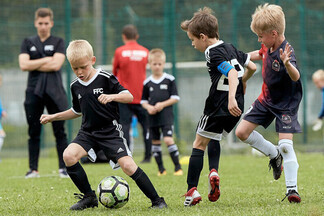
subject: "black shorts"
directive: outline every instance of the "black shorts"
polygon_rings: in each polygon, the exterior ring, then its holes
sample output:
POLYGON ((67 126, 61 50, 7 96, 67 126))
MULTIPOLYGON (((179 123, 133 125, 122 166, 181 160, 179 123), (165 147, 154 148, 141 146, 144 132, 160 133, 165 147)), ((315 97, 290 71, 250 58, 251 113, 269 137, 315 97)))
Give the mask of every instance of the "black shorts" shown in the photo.
POLYGON ((125 156, 132 156, 131 152, 128 147, 125 139, 123 136, 123 132, 120 124, 116 123, 118 122, 114 120, 114 124, 109 127, 103 129, 99 131, 88 132, 86 131, 80 130, 75 138, 71 143, 76 143, 83 147, 88 153, 89 159, 94 162, 96 157, 95 153, 100 150, 104 150, 103 151, 108 160, 110 160, 116 164, 118 159, 125 156), (105 136, 102 135, 105 134, 105 136))
POLYGON ((228 116, 221 116, 213 117, 205 115, 202 115, 198 123, 197 130, 196 128, 196 133, 204 137, 220 141, 222 138, 222 136, 226 136, 235 126, 240 119, 240 117, 228 116))
POLYGON ((152 140, 160 140, 161 138, 161 130, 162 132, 163 137, 172 137, 173 135, 173 125, 162 125, 164 126, 151 127, 150 130, 150 135, 151 133, 152 140))
POLYGON ((274 119, 276 119, 276 132, 281 133, 298 133, 302 132, 300 125, 297 119, 298 116, 297 113, 293 113, 289 111, 275 111, 270 108, 265 106, 260 103, 258 99, 251 105, 251 106, 245 114, 243 118, 245 120, 256 124, 261 125, 265 128, 266 128, 271 124, 274 119))

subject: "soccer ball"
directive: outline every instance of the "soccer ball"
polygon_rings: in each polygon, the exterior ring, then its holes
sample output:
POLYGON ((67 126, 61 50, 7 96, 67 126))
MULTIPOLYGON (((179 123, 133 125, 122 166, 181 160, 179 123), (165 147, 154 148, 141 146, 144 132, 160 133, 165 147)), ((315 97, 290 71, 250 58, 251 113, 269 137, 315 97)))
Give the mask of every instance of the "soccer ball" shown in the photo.
POLYGON ((129 198, 129 186, 125 179, 121 177, 117 176, 109 176, 107 177, 106 177, 100 182, 98 186, 97 191, 99 198, 100 203, 104 206, 108 208, 118 208, 122 207, 128 202, 129 198))

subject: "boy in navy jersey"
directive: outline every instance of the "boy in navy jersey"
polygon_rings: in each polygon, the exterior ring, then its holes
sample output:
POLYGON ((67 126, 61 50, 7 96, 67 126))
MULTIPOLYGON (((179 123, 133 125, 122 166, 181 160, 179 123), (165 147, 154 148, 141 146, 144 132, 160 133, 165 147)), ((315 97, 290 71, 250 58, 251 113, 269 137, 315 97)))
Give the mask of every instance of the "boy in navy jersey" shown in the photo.
POLYGON ((162 156, 162 150, 160 138, 162 133, 164 142, 168 147, 169 153, 175 166, 175 170, 174 175, 178 176, 183 174, 179 160, 179 153, 178 148, 173 139, 173 123, 174 119, 173 112, 173 104, 177 103, 179 99, 175 81, 173 76, 163 72, 166 59, 165 52, 161 49, 152 49, 149 53, 148 61, 152 72, 152 75, 145 80, 144 83, 142 98, 141 102, 142 106, 146 109, 149 115, 149 120, 150 136, 152 136, 152 153, 158 165, 159 172, 157 176, 166 175, 166 171, 163 165, 162 156))
MULTIPOLYGON (((181 23, 181 28, 186 31, 188 37, 192 42, 192 46, 201 52, 205 53, 209 75, 212 83, 210 88, 209 95, 206 100, 204 111, 198 124, 196 132, 196 137, 193 144, 193 148, 189 163, 187 182, 188 186, 184 204, 186 206, 190 206, 198 204, 202 199, 197 189, 200 174, 203 167, 203 158, 205 149, 211 139, 215 140, 219 142, 223 136, 230 132, 239 120, 244 107, 244 93, 243 84, 255 72, 256 68, 255 64, 250 61, 250 56, 236 49, 233 45, 226 43, 219 39, 218 26, 217 18, 213 14, 210 8, 205 7, 194 14, 193 18, 185 21, 181 23), (248 70, 244 74, 244 65, 248 70)), ((220 195, 219 186, 219 177, 216 169, 211 169, 208 177, 209 185, 209 192, 208 197, 211 202, 217 201, 220 195)))
POLYGON ((133 97, 128 90, 121 86, 115 77, 111 74, 102 70, 93 68, 96 60, 92 47, 86 40, 77 40, 71 42, 67 49, 67 57, 71 65, 73 71, 77 77, 70 85, 72 96, 72 105, 71 109, 58 113, 50 115, 43 114, 40 119, 41 124, 45 124, 52 121, 73 119, 82 116, 82 125, 76 137, 63 153, 63 158, 66 165, 69 176, 82 194, 76 196, 82 199, 72 206, 70 210, 82 210, 86 208, 94 207, 98 207, 98 202, 95 192, 92 190, 86 174, 79 161, 82 157, 87 156, 94 162, 96 158, 96 153, 100 148, 104 152, 111 165, 115 168, 121 167, 125 174, 131 177, 142 191, 152 202, 152 208, 165 208, 167 206, 163 198, 159 197, 155 189, 150 180, 143 170, 136 165, 132 157, 123 134, 121 126, 117 121, 119 118, 118 103, 128 103, 132 101, 133 97))
POLYGON ((258 6, 253 15, 252 14, 251 30, 258 36, 258 40, 262 45, 261 49, 251 52, 251 60, 263 60, 262 76, 263 80, 262 92, 258 98, 252 105, 236 129, 236 134, 238 138, 252 147, 258 150, 270 158, 269 167, 273 169, 273 176, 275 180, 279 179, 282 171, 282 159, 286 183, 287 192, 285 198, 288 197, 289 202, 299 203, 301 199, 297 191, 297 176, 298 166, 296 155, 293 148, 293 134, 301 132, 301 129, 297 119, 297 114, 299 105, 302 98, 302 85, 300 79, 300 73, 297 64, 293 48, 287 41, 284 36, 285 26, 285 17, 281 7, 276 5, 266 4, 258 6), (260 125, 267 128, 274 119, 276 119, 276 130, 279 134, 278 148, 268 141, 254 129, 260 125))

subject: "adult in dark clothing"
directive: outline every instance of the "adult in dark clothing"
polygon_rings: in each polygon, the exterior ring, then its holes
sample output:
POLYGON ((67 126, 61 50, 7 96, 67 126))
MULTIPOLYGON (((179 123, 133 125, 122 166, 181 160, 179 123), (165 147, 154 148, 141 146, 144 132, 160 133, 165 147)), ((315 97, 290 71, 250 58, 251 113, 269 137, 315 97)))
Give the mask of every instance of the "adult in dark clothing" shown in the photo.
MULTIPOLYGON (((40 117, 43 112, 45 107, 50 114, 65 110, 68 106, 67 97, 62 83, 61 72, 61 68, 65 59, 65 47, 63 39, 51 35, 51 29, 54 25, 53 16, 53 11, 49 8, 39 8, 35 13, 35 18, 34 25, 37 30, 37 35, 30 37, 24 39, 21 46, 21 51, 19 57, 19 65, 22 71, 29 71, 24 107, 29 128, 28 129, 29 138, 28 142, 29 160, 29 170, 26 174, 25 178, 32 178, 39 177, 38 167, 38 163, 40 151, 40 143, 41 125, 39 121, 40 117)), ((52 122, 54 134, 56 138, 56 143, 59 161, 59 171, 60 177, 68 177, 63 159, 63 152, 67 145, 67 139, 64 127, 64 121, 52 122)))

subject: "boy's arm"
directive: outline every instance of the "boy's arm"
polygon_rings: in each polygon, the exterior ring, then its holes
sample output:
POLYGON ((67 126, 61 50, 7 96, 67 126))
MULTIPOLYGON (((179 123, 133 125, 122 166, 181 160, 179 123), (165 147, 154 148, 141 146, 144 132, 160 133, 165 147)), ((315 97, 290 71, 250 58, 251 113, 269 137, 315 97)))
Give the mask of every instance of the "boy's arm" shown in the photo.
POLYGON ((292 50, 290 45, 287 42, 284 51, 281 48, 280 51, 280 57, 283 62, 288 73, 288 74, 293 81, 298 81, 300 77, 300 76, 299 72, 295 66, 290 63, 292 50))
POLYGON ((256 51, 252 51, 247 54, 250 54, 250 59, 251 61, 262 60, 262 56, 260 55, 259 50, 254 50, 256 51))
POLYGON ((106 104, 113 101, 121 103, 129 103, 133 101, 133 96, 130 92, 126 90, 127 91, 123 91, 117 94, 102 94, 98 97, 98 101, 103 104, 106 104))
POLYGON ((158 112, 162 111, 164 108, 172 105, 178 102, 178 99, 174 98, 170 98, 166 100, 165 101, 156 103, 155 106, 154 106, 157 111, 158 112))
POLYGON ((80 116, 75 113, 70 109, 65 111, 53 114, 50 115, 46 114, 41 115, 40 119, 40 123, 43 124, 45 124, 49 122, 56 121, 67 120, 76 118, 80 116))
POLYGON ((235 98, 237 88, 238 84, 238 79, 237 72, 235 69, 231 69, 228 73, 229 90, 228 95, 228 107, 230 114, 236 117, 240 116, 242 113, 242 112, 238 106, 237 102, 235 98))
POLYGON ((255 73, 256 69, 256 65, 251 61, 250 60, 243 75, 242 80, 243 85, 243 89, 244 95, 246 90, 246 85, 247 85, 246 83, 248 79, 250 79, 251 76, 255 73))

